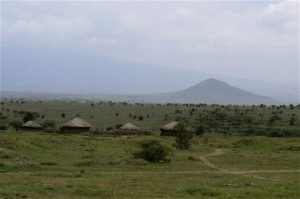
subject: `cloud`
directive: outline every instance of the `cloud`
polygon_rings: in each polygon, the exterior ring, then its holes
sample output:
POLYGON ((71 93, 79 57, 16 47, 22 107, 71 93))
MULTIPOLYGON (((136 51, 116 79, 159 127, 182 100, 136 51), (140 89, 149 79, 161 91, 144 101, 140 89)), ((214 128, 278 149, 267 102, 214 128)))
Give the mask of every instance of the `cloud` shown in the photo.
POLYGON ((235 74, 242 77, 246 77, 250 74, 253 78, 283 81, 287 76, 294 76, 298 66, 299 57, 297 53, 299 49, 299 17, 298 2, 283 1, 277 2, 260 2, 255 2, 107 2, 4 2, 2 8, 2 40, 8 44, 13 44, 31 47, 35 46, 50 47, 78 50, 101 54, 129 61, 141 62, 174 67, 188 68, 205 72, 228 74, 235 74), (268 73, 271 69, 275 70, 272 74, 268 73))

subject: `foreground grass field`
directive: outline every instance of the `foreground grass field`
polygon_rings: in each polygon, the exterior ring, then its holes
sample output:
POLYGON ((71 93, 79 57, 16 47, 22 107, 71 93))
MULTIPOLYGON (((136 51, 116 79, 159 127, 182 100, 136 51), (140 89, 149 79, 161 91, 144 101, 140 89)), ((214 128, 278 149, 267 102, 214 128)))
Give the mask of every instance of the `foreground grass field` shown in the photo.
POLYGON ((175 138, 154 136, 126 137, 101 137, 93 135, 67 135, 24 132, 2 131, 0 135, 0 198, 135 198, 296 198, 300 198, 300 138, 274 138, 260 137, 226 136, 215 134, 206 134, 202 137, 194 137, 192 147, 188 150, 178 150, 172 147, 175 138), (172 148, 173 152, 170 163, 155 164, 135 159, 132 154, 139 149, 140 142, 147 139, 156 139, 172 148))

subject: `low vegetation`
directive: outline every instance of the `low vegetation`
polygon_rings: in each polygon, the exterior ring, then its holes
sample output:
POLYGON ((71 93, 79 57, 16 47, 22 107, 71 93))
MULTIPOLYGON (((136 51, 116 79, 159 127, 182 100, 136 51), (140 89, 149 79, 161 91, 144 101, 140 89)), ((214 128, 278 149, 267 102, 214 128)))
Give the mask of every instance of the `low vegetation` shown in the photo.
MULTIPOLYGON (((10 129, 10 122, 17 121, 25 121, 34 119, 40 124, 49 124, 48 121, 52 121, 52 125, 44 129, 49 132, 58 131, 61 125, 77 116, 81 117, 93 125, 92 131, 98 133, 103 133, 104 129, 113 130, 126 123, 131 122, 137 125, 144 130, 158 135, 160 127, 167 123, 174 120, 186 123, 191 126, 196 130, 196 134, 200 136, 204 133, 218 133, 226 135, 244 135, 248 136, 257 135, 262 135, 272 137, 292 137, 299 136, 300 132, 300 105, 272 105, 268 106, 264 105, 243 106, 231 105, 183 104, 145 104, 137 103, 93 101, 33 101, 22 99, 2 99, 1 104, 0 117, 1 129, 10 129)), ((15 125, 11 125, 11 128, 19 129, 15 125)))
POLYGON ((297 148, 300 143, 300 138, 274 138, 259 136, 255 137, 229 136, 213 133, 206 133, 201 137, 192 137, 190 149, 182 150, 172 146, 175 141, 174 137, 145 136, 125 137, 103 137, 96 135, 88 135, 47 133, 15 131, 3 131, 0 135, 0 198, 133 198, 252 198, 299 198, 300 192, 300 173, 296 172, 300 164, 299 152, 297 148), (165 147, 172 148, 172 155, 167 157, 172 161, 162 164, 150 162, 137 158, 133 154, 145 148, 153 148, 157 151, 164 151, 165 147), (204 158, 219 169, 215 169, 203 162, 204 158), (149 147, 140 147, 145 141, 149 147), (249 172, 251 173, 233 173, 238 171, 249 172), (221 152, 215 154, 216 149, 221 152))
POLYGON ((140 158, 150 162, 166 162, 170 161, 168 158, 169 155, 171 151, 170 149, 159 142, 160 141, 154 140, 146 140, 148 141, 144 141, 141 145, 141 151, 139 151, 134 154, 136 158, 140 158))
POLYGON ((288 198, 300 198, 300 160, 299 156, 300 144, 300 105, 280 106, 247 106, 192 104, 135 104, 110 102, 52 101, 27 101, 23 99, 14 100, 6 99, 1 102, 0 122, 0 198, 142 198, 288 198), (93 125, 90 133, 77 134, 73 133, 65 134, 58 133, 59 126, 76 116, 80 116, 93 125), (134 123, 147 133, 139 136, 128 135, 124 136, 114 134, 115 130, 127 122, 134 123), (160 127, 173 120, 180 121, 175 137, 159 136, 160 127), (43 126, 43 130, 34 132, 22 130, 21 123, 32 119, 43 126), (185 132, 186 125, 196 130, 194 134, 185 132))

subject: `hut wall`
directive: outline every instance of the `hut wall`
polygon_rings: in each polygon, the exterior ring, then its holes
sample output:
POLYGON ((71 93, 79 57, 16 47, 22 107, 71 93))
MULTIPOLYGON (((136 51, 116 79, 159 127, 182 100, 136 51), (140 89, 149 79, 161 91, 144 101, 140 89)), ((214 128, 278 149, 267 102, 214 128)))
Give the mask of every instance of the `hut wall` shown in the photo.
POLYGON ((141 135, 144 133, 142 131, 134 130, 117 130, 117 134, 122 135, 141 135))
POLYGON ((77 133, 86 132, 90 131, 90 128, 88 127, 63 127, 60 129, 62 133, 77 133))
POLYGON ((176 136, 176 133, 178 133, 174 130, 161 130, 161 136, 176 136))
POLYGON ((21 127, 22 130, 35 131, 39 131, 43 128, 39 127, 21 127))

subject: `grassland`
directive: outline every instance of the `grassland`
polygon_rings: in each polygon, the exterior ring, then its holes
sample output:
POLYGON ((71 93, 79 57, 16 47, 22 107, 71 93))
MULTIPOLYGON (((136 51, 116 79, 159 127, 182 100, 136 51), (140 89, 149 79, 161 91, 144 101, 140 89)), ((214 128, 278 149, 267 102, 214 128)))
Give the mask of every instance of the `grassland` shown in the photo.
POLYGON ((7 125, 8 129, 0 131, 0 198, 152 198, 276 198, 300 198, 300 136, 300 106, 242 106, 158 104, 135 104, 104 102, 27 101, 21 99, 17 100, 2 100, 1 105, 1 123, 7 125), (35 112, 37 122, 42 123, 47 120, 55 120, 57 130, 60 125, 78 115, 93 125, 93 130, 104 129, 128 122, 134 123, 153 134, 146 136, 120 137, 89 133, 67 135, 56 133, 16 131, 9 127, 9 123, 14 120, 22 121, 25 112, 35 112), (201 125, 205 131, 203 137, 197 136, 193 138, 191 148, 187 150, 179 150, 173 147, 174 137, 159 137, 159 128, 164 124, 173 120, 186 121, 194 127, 201 125), (171 163, 150 163, 133 157, 133 153, 139 150, 140 143, 148 139, 154 139, 172 148, 171 163), (294 132, 294 137, 276 137, 256 136, 258 130, 266 133, 279 130, 294 132), (245 130, 253 128, 252 136, 245 136, 245 130))
POLYGON ((248 129, 252 128, 257 131, 268 131, 285 130, 293 132, 300 132, 300 105, 291 108, 288 106, 231 106, 191 104, 131 104, 125 103, 99 102, 86 101, 82 102, 78 101, 46 101, 4 100, 1 104, 1 112, 6 119, 7 124, 12 120, 22 120, 25 112, 36 112, 38 115, 37 122, 42 123, 46 120, 54 120, 58 127, 78 115, 93 125, 93 130, 97 129, 100 130, 110 127, 115 128, 116 125, 132 122, 136 124, 143 129, 158 135, 161 126, 173 120, 184 120, 196 128, 200 125, 204 127, 206 132, 224 132, 241 134, 248 129), (294 117, 294 124, 290 125, 291 117, 294 117), (64 113, 65 117, 60 116, 64 113), (143 119, 139 120, 140 115, 143 119), (274 117, 274 121, 270 122, 274 117))
POLYGON ((92 135, 69 135, 23 132, 2 131, 0 135, 0 198, 149 198, 300 198, 300 158, 299 154, 300 148, 300 138, 277 138, 233 136, 225 136, 218 134, 206 134, 202 137, 194 137, 192 147, 188 150, 178 150, 174 148, 170 163, 155 164, 134 159, 133 154, 138 148, 141 141, 147 139, 156 139, 170 147, 174 142, 174 138, 151 136, 123 137, 103 137, 92 135), (212 168, 200 158, 202 157, 218 168, 212 168), (217 149, 223 151, 219 155, 209 156, 217 149))

